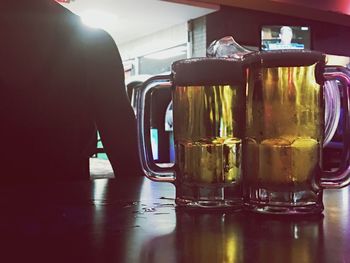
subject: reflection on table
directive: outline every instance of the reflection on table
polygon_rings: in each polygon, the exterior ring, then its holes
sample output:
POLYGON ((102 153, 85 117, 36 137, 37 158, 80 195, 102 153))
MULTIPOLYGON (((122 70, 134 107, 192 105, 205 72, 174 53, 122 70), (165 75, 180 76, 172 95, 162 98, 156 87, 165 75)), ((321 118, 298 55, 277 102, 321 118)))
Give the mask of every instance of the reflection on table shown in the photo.
POLYGON ((1 248, 0 259, 4 262, 23 262, 23 260, 41 262, 165 262, 216 262, 220 263, 235 262, 349 262, 348 253, 350 246, 349 199, 349 187, 342 190, 325 191, 325 216, 291 218, 281 217, 261 216, 248 213, 201 213, 176 209, 174 203, 174 186, 166 183, 155 183, 141 177, 137 178, 102 179, 86 182, 7 186, 0 189, 1 200, 0 235, 1 248))

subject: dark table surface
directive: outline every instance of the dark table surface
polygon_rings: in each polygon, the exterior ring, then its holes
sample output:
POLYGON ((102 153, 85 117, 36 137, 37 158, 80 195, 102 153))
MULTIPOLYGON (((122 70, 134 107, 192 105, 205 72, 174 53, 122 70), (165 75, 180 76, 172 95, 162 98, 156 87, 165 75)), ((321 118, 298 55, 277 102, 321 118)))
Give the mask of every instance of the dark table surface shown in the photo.
POLYGON ((210 263, 243 262, 350 262, 350 193, 349 188, 325 191, 324 201, 325 210, 322 216, 297 218, 262 216, 246 213, 197 213, 174 209, 174 186, 167 183, 155 183, 141 177, 125 179, 100 179, 89 182, 58 183, 1 187, 0 191, 0 262, 156 262, 166 263, 179 262, 206 262, 210 263))

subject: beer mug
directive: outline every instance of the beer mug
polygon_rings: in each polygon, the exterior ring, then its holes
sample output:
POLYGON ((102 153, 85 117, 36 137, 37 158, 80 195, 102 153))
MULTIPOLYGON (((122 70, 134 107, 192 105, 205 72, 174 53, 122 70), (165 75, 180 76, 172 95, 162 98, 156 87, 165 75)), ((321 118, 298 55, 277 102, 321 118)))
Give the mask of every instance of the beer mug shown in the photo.
POLYGON ((349 184, 349 121, 348 88, 350 81, 349 77, 341 72, 325 72, 325 58, 323 54, 314 51, 284 50, 278 51, 259 52, 247 55, 244 59, 247 71, 246 102, 246 122, 243 155, 244 200, 247 209, 255 212, 277 214, 315 214, 323 211, 322 192, 324 188, 338 188, 349 184), (341 167, 335 171, 323 171, 322 166, 322 151, 325 135, 325 106, 323 85, 326 80, 336 80, 342 83, 342 104, 345 110, 344 119, 345 124, 344 147, 342 163, 341 167))
POLYGON ((137 110, 137 116, 140 158, 145 175, 150 179, 156 181, 174 183, 176 190, 176 204, 181 207, 207 209, 240 209, 242 205, 241 168, 245 104, 244 96, 245 73, 240 62, 227 59, 209 58, 195 58, 182 60, 173 63, 171 75, 164 76, 156 76, 145 82, 138 97, 137 110), (171 88, 173 108, 173 123, 175 154, 175 164, 171 167, 161 167, 153 161, 151 150, 149 120, 147 120, 147 105, 144 101, 156 90, 156 89, 171 88))

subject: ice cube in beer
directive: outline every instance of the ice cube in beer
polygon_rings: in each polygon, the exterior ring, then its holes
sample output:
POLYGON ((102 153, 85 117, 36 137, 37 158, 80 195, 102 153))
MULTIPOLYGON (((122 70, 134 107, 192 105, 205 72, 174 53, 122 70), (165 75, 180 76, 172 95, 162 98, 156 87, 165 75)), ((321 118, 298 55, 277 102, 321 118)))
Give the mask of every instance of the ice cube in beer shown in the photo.
POLYGON ((298 183, 303 183, 313 176, 317 169, 319 159, 320 149, 320 145, 318 141, 314 139, 310 138, 297 138, 292 144, 292 178, 293 182, 298 183))
POLYGON ((246 172, 244 176, 246 177, 243 179, 249 181, 253 183, 257 183, 258 178, 259 166, 259 145, 254 138, 246 138, 244 146, 245 155, 244 158, 244 163, 246 172))
POLYGON ((184 144, 181 145, 182 155, 178 165, 179 167, 178 175, 183 177, 183 181, 187 183, 204 184, 216 183, 222 181, 223 181, 222 148, 222 145, 208 142, 196 142, 184 144))
POLYGON ((230 139, 226 139, 223 143, 223 158, 224 162, 223 164, 224 178, 224 182, 227 183, 231 183, 240 180, 241 174, 241 155, 242 151, 241 140, 237 138, 228 138, 230 139))
POLYGON ((207 184, 214 183, 221 183, 223 180, 223 175, 222 144, 218 143, 206 143, 202 145, 201 151, 201 155, 198 157, 201 159, 200 164, 198 168, 199 173, 196 174, 196 183, 203 183, 207 184))
POLYGON ((261 142, 259 153, 259 179, 262 183, 267 184, 287 184, 292 182, 292 157, 291 144, 289 140, 278 138, 274 138, 272 139, 267 139, 261 142))
POLYGON ((202 184, 227 183, 231 183, 236 181, 240 178, 241 168, 241 140, 236 138, 231 138, 227 139, 223 138, 218 138, 211 140, 205 140, 194 142, 178 143, 178 159, 177 157, 178 167, 177 176, 181 177, 181 180, 186 183, 202 184))

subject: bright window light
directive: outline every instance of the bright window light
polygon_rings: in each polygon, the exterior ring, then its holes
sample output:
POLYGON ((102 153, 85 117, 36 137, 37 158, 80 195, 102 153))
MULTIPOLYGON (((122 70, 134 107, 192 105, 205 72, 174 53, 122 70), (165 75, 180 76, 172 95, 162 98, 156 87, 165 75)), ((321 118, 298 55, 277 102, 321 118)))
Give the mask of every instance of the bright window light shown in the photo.
POLYGON ((104 29, 108 31, 112 29, 117 23, 117 18, 115 15, 101 11, 97 10, 87 10, 81 14, 81 19, 84 24, 90 27, 104 29))

